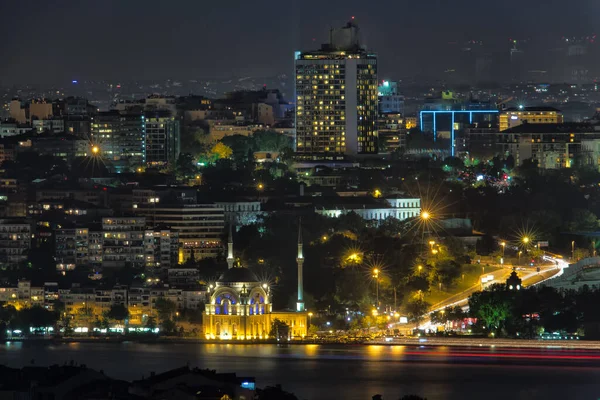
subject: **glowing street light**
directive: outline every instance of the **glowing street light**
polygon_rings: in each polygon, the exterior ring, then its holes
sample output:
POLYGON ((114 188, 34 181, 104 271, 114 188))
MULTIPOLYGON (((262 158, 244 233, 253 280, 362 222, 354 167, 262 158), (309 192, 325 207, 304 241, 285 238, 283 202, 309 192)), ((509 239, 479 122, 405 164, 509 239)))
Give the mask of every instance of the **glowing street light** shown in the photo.
POLYGON ((519 251, 518 254, 518 262, 520 265, 520 259, 523 252, 521 251, 519 251))
POLYGON ((522 238, 523 243, 526 245, 530 242, 530 238, 527 236, 526 236, 522 238))
POLYGON ((505 251, 506 242, 502 241, 504 242, 501 242, 500 244, 502 247, 502 257, 504 257, 505 251))
POLYGON ((381 197, 382 193, 379 189, 375 189, 374 192, 374 197, 377 198, 381 197))
POLYGON ((96 155, 100 152, 100 148, 98 146, 94 145, 95 146, 92 146, 91 150, 94 155, 96 155))
POLYGON ((418 267, 417 267, 420 274, 423 268, 423 266, 422 265, 418 265, 418 267))
POLYGON ((420 216, 422 220, 426 220, 425 221, 431 218, 431 214, 427 211, 422 211, 420 216))
POLYGON ((263 183, 259 183, 257 187, 258 187, 259 190, 263 190, 264 189, 264 185, 263 183))
POLYGON ((376 307, 379 308, 379 289, 378 291, 379 283, 379 275, 380 271, 378 268, 374 268, 373 271, 373 277, 375 278, 376 282, 376 307))

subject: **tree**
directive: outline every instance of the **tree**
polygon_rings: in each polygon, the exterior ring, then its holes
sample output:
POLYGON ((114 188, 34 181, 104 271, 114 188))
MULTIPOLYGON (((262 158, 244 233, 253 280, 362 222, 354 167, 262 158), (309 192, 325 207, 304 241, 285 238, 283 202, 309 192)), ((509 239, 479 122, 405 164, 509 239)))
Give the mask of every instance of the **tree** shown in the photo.
POLYGON ((165 321, 171 319, 175 313, 177 309, 176 303, 168 299, 161 297, 156 300, 155 307, 160 321, 165 321))
POLYGON ((430 309, 430 304, 420 299, 412 299, 406 306, 406 311, 408 315, 410 321, 414 322, 416 324, 416 328, 418 329, 420 322, 423 318, 423 315, 430 309))
POLYGON ((161 327, 164 333, 168 335, 173 334, 175 331, 176 327, 176 323, 171 319, 166 319, 161 322, 161 327))
POLYGON ((584 209, 573 209, 571 215, 570 221, 568 223, 568 227, 569 231, 573 232, 582 231, 593 231, 597 230, 598 226, 598 220, 595 214, 588 210, 584 209))
POLYGON ((256 132, 252 135, 253 147, 253 151, 274 152, 281 152, 287 148, 291 148, 293 144, 291 138, 274 131, 270 130, 261 130, 256 132))
POLYGON ((482 321, 483 325, 491 332, 496 332, 504 328, 507 320, 512 317, 511 310, 511 292, 505 291, 505 285, 497 284, 484 291, 472 294, 469 298, 469 311, 472 316, 482 321))
POLYGON ((221 142, 217 142, 212 148, 210 152, 211 154, 211 158, 216 160, 223 159, 228 159, 232 157, 233 152, 231 148, 221 142))
POLYGON ((294 394, 287 392, 282 389, 281 385, 273 386, 268 386, 263 389, 256 389, 256 400, 297 400, 297 398, 294 394))
POLYGON ((156 328, 156 321, 154 317, 153 316, 149 316, 145 324, 145 327, 150 329, 153 330, 156 328))
POLYGON ((248 160, 253 161, 253 153, 251 150, 251 138, 246 136, 240 135, 232 135, 223 137, 220 142, 232 150, 232 154, 231 156, 237 167, 239 168, 245 164, 248 160))
POLYGON ((476 248, 477 254, 485 256, 489 255, 494 252, 497 248, 497 241, 490 235, 486 234, 476 241, 476 248))
POLYGON ((578 261, 582 259, 586 258, 590 256, 590 252, 588 249, 578 248, 573 251, 574 259, 578 261))
POLYGON ((270 337, 275 338, 278 340, 287 340, 289 336, 289 326, 284 322, 278 319, 276 319, 272 322, 271 329, 269 335, 270 337))
POLYGON ((127 308, 123 305, 122 304, 118 304, 116 305, 112 305, 105 315, 106 318, 118 321, 123 321, 129 318, 129 312, 127 308))
POLYGON ((188 153, 181 153, 178 158, 176 164, 175 169, 177 174, 179 178, 184 178, 188 177, 193 176, 197 173, 197 169, 194 164, 194 160, 192 154, 188 153))
POLYGON ((450 287, 459 276, 460 278, 461 270, 461 265, 455 261, 451 259, 445 259, 437 263, 436 268, 437 273, 439 281, 446 287, 450 287))
POLYGON ((29 329, 33 327, 38 328, 42 328, 54 326, 58 319, 58 315, 40 306, 36 305, 29 308, 25 308, 18 311, 15 316, 11 324, 14 330, 15 327, 25 332, 29 332, 29 329))

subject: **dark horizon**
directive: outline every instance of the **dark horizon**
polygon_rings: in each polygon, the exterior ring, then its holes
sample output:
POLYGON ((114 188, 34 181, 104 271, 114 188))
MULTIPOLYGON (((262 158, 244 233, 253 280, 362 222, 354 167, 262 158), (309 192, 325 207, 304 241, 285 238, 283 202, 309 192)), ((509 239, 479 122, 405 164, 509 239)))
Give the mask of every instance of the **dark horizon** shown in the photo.
POLYGON ((508 38, 531 39, 539 51, 549 49, 564 36, 585 36, 593 34, 600 5, 592 0, 578 0, 568 3, 558 0, 549 0, 543 3, 510 0, 496 4, 484 4, 471 0, 463 0, 449 4, 439 0, 425 3, 412 1, 380 1, 368 10, 357 0, 319 2, 294 0, 290 6, 275 6, 267 1, 212 3, 208 6, 199 2, 178 0, 170 2, 147 0, 88 2, 61 0, 51 3, 36 1, 34 5, 15 2, 2 4, 0 10, 5 17, 0 33, 4 39, 0 44, 4 60, 0 67, 0 84, 6 85, 31 83, 56 84, 77 80, 124 80, 197 79, 203 77, 227 78, 234 76, 270 76, 293 73, 293 51, 316 48, 326 41, 329 28, 342 25, 353 16, 361 28, 366 45, 379 55, 380 75, 393 78, 424 74, 437 75, 457 54, 454 48, 469 40, 484 41, 486 52, 499 53, 508 52, 508 38))

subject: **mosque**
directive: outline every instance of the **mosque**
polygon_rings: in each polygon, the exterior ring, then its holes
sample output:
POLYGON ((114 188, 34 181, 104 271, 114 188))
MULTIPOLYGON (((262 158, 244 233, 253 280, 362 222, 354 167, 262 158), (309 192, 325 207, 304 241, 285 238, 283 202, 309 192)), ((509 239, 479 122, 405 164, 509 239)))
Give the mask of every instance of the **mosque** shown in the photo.
POLYGON ((273 321, 277 319, 289 325, 289 339, 302 339, 307 335, 308 327, 303 297, 303 259, 301 227, 298 236, 298 252, 297 256, 298 278, 298 297, 296 311, 288 311, 276 312, 272 310, 271 288, 267 282, 261 282, 249 269, 239 265, 234 265, 232 232, 230 228, 228 243, 228 270, 222 274, 214 286, 209 288, 210 292, 210 304, 207 304, 203 320, 204 332, 207 339, 235 340, 256 339, 268 339, 273 321))

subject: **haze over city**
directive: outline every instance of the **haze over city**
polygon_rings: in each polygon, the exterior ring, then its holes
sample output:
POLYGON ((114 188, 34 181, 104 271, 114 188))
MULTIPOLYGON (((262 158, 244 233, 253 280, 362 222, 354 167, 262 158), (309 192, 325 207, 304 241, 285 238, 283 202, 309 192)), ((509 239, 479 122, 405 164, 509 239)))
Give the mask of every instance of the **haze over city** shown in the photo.
MULTIPOLYGON (((363 1, 349 0, 269 2, 265 0, 215 2, 208 5, 204 1, 176 0, 168 2, 153 0, 58 1, 50 2, 35 0, 31 2, 5 1, 0 5, 0 14, 7 16, 0 27, 0 50, 4 61, 0 66, 0 84, 27 83, 56 85, 71 80, 138 80, 222 78, 241 76, 267 76, 290 73, 294 51, 318 46, 327 41, 328 29, 343 24, 353 16, 362 29, 366 45, 380 55, 380 75, 396 79, 420 76, 443 80, 442 71, 451 67, 453 54, 468 41, 482 41, 489 52, 509 51, 509 39, 532 39, 538 51, 554 48, 561 37, 582 37, 596 33, 600 4, 593 0, 502 1, 494 2, 469 0, 447 1, 399 1, 377 0, 366 5, 363 1)), ((540 68, 549 69, 552 58, 545 58, 540 68)))

